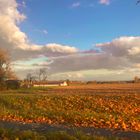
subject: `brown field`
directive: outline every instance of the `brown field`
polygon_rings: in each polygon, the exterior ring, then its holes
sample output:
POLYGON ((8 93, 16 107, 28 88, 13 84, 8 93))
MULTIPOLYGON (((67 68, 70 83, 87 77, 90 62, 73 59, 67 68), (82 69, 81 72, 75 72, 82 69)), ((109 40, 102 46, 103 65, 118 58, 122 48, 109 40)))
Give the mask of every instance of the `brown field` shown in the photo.
POLYGON ((60 87, 60 88, 65 89, 129 89, 134 90, 139 89, 140 91, 140 83, 106 83, 102 84, 80 84, 82 85, 78 84, 80 85, 74 85, 76 86, 72 85, 64 87, 60 87))
POLYGON ((99 94, 103 93, 103 94, 105 93, 110 94, 108 93, 113 94, 119 93, 120 94, 126 94, 124 93, 129 94, 129 93, 136 94, 140 94, 140 83, 124 83, 119 84, 114 83, 110 84, 110 83, 108 84, 92 84, 72 85, 64 87, 54 87, 49 89, 45 92, 39 91, 42 93, 53 93, 70 94, 96 94, 100 93, 99 94))
POLYGON ((140 84, 92 84, 90 85, 82 85, 62 87, 43 88, 23 89, 7 91, 0 95, 0 113, 1 111, 0 118, 2 120, 9 120, 41 123, 60 124, 70 124, 76 126, 92 127, 103 128, 108 128, 124 130, 135 131, 140 131, 140 84))

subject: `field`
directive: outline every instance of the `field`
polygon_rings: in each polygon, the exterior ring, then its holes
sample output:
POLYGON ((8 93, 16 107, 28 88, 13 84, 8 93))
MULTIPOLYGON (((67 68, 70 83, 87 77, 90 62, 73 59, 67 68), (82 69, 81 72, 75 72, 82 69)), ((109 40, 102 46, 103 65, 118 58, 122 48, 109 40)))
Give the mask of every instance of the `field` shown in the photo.
POLYGON ((52 125, 64 125, 68 127, 100 128, 109 129, 115 131, 121 131, 140 132, 140 84, 94 84, 92 85, 85 85, 64 87, 54 88, 50 88, 42 89, 44 88, 30 89, 10 90, 1 92, 0 97, 0 120, 7 121, 11 121, 27 123, 46 123, 52 125))

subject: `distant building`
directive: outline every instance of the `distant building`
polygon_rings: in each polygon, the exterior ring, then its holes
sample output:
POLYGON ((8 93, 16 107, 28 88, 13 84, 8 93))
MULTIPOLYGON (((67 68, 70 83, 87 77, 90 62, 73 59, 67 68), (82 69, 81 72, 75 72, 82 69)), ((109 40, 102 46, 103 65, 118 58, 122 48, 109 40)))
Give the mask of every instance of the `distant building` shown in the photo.
POLYGON ((134 78, 134 82, 136 83, 140 83, 140 78, 136 76, 134 78))
POLYGON ((20 80, 7 80, 5 81, 7 89, 16 89, 20 88, 21 82, 20 80))
POLYGON ((33 83, 33 87, 50 87, 63 86, 68 86, 68 83, 65 81, 48 81, 46 82, 37 82, 33 83))

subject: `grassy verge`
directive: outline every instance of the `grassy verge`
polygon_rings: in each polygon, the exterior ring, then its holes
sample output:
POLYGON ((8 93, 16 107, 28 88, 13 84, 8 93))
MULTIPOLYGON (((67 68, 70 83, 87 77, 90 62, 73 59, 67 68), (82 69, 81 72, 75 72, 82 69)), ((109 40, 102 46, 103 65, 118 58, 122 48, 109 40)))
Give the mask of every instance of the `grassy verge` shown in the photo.
POLYGON ((77 93, 76 95, 62 94, 64 95, 50 94, 0 94, 0 119, 2 120, 27 122, 30 123, 35 122, 39 123, 58 124, 64 124, 64 125, 68 124, 76 126, 103 128, 110 128, 122 130, 136 131, 140 131, 140 118, 139 114, 140 102, 140 94, 113 94, 87 95, 89 94, 84 95, 80 95, 77 93))
POLYGON ((39 133, 35 132, 28 130, 30 131, 20 131, 16 130, 16 131, 5 129, 0 128, 0 139, 7 140, 124 140, 120 138, 111 137, 107 137, 95 136, 87 135, 81 132, 75 132, 75 134, 71 135, 63 131, 50 132, 44 133, 39 133))

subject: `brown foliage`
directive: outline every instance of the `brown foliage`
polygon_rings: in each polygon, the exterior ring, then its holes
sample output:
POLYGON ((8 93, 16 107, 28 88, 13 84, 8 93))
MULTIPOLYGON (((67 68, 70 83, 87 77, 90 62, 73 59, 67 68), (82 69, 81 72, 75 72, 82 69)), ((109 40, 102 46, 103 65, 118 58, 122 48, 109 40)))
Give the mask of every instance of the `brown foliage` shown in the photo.
POLYGON ((1 49, 0 50, 0 85, 4 86, 3 85, 3 84, 6 79, 13 78, 14 77, 15 79, 15 76, 11 69, 10 64, 10 60, 8 54, 5 50, 1 49))

